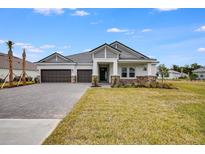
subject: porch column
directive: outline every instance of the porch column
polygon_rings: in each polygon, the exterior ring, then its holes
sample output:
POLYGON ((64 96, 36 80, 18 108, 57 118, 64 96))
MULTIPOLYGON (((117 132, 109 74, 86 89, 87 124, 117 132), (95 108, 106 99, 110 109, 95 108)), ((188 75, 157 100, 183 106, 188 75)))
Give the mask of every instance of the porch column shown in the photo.
POLYGON ((111 77, 111 84, 114 85, 119 83, 120 79, 120 77, 118 73, 118 65, 117 61, 114 61, 113 64, 113 75, 111 77))
POLYGON ((114 63, 113 61, 113 75, 116 76, 118 75, 118 65, 116 60, 114 63))
POLYGON ((76 77, 77 73, 76 66, 74 66, 72 70, 71 68, 71 83, 76 83, 76 77))
POLYGON ((92 84, 93 86, 97 86, 99 80, 98 75, 98 65, 97 61, 93 60, 93 64, 92 75, 92 84))
POLYGON ((151 64, 149 62, 147 65, 147 74, 148 76, 152 76, 152 71, 151 64))
POLYGON ((93 61, 93 66, 92 75, 97 76, 98 76, 98 65, 96 61, 93 61))

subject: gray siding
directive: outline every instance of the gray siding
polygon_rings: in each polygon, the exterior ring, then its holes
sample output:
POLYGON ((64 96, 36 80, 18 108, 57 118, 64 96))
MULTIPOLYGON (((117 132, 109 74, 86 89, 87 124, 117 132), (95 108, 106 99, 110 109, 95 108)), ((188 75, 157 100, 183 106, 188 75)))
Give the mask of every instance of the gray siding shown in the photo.
POLYGON ((117 54, 111 51, 107 50, 107 58, 117 58, 117 54))
POLYGON ((105 58, 105 48, 103 48, 101 49, 95 53, 94 54, 94 58, 105 58))
POLYGON ((56 59, 56 56, 51 57, 51 58, 47 59, 46 61, 43 61, 47 63, 64 63, 64 62, 67 62, 68 61, 58 56, 57 56, 57 59, 56 59), (56 61, 57 60, 57 61, 56 61))
POLYGON ((116 42, 117 43, 113 43, 111 46, 115 48, 116 48, 121 51, 120 58, 123 59, 147 59, 147 58, 139 53, 136 52, 131 50, 132 49, 127 48, 126 46, 122 45, 121 44, 116 42))

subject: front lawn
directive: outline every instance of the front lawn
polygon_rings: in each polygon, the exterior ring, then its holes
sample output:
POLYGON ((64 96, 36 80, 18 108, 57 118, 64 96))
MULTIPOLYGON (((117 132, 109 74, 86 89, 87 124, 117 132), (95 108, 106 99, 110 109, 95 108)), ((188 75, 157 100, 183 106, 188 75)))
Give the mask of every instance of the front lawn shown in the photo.
POLYGON ((70 114, 61 121, 61 122, 51 135, 45 140, 44 144, 205 144, 205 82, 189 82, 177 81, 172 83, 179 89, 159 89, 137 88, 115 88, 111 89, 105 88, 97 88, 89 89, 76 105, 70 114))

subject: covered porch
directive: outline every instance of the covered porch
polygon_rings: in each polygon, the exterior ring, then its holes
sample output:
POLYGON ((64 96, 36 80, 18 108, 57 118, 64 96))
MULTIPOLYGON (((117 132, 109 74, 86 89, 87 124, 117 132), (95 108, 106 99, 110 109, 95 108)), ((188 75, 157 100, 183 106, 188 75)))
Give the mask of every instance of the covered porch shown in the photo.
POLYGON ((100 83, 112 83, 112 79, 115 77, 121 78, 120 77, 118 71, 118 65, 117 60, 106 60, 108 61, 102 60, 97 60, 99 61, 94 61, 93 64, 92 77, 97 79, 97 82, 100 83))

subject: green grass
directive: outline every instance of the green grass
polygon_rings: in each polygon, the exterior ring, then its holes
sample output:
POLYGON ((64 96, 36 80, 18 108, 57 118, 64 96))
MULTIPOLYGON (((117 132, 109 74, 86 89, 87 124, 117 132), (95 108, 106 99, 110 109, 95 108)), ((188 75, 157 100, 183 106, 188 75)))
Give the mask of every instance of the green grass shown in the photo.
POLYGON ((117 88, 109 89, 97 88, 89 89, 76 105, 74 107, 71 113, 63 119, 51 135, 45 140, 43 144, 205 144, 205 82, 190 82, 176 81, 172 83, 179 89, 159 89, 137 88, 117 88))

